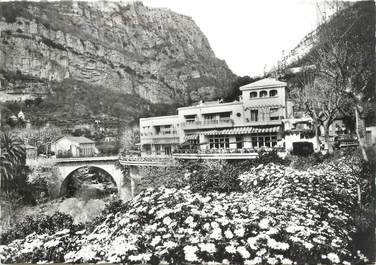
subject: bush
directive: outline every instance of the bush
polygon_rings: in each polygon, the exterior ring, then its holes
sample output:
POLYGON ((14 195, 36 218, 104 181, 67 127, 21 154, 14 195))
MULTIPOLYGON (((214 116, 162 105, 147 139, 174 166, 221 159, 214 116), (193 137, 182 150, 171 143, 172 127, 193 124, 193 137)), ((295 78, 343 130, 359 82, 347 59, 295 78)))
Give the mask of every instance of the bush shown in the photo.
POLYGON ((314 153, 314 151, 313 144, 309 142, 294 142, 293 145, 293 149, 292 154, 297 155, 303 156, 307 156, 313 153, 314 153))
POLYGON ((14 227, 10 229, 1 235, 1 244, 7 244, 15 239, 19 239, 24 238, 28 235, 33 233, 40 234, 48 234, 50 235, 58 231, 63 229, 67 229, 76 230, 83 227, 80 225, 73 225, 73 218, 69 215, 57 212, 52 215, 45 215, 27 216, 22 220, 14 225, 14 227))
MULTIPOLYGON (((135 264, 145 263, 156 264, 162 261, 172 264, 214 262, 238 264, 316 264, 329 264, 361 261, 360 257, 351 253, 349 246, 354 228, 352 219, 349 213, 356 200, 353 176, 340 176, 329 168, 318 168, 309 172, 293 171, 282 166, 271 164, 254 168, 242 178, 242 183, 247 183, 245 193, 232 192, 226 195, 219 193, 208 193, 204 195, 192 192, 188 187, 180 189, 147 189, 132 200, 123 205, 119 202, 114 202, 107 207, 108 212, 91 232, 86 231, 82 236, 75 235, 63 238, 59 235, 41 237, 33 236, 19 242, 15 242, 1 249, 6 261, 49 261, 73 263, 84 262, 128 263, 135 264), (48 258, 44 253, 55 243, 63 248, 50 250, 48 258)), ((217 161, 206 165, 212 171, 214 166, 218 166, 217 161)))
MULTIPOLYGON (((270 152, 261 152, 258 158, 249 160, 239 161, 211 160, 193 160, 189 161, 181 160, 176 167, 145 167, 141 169, 143 178, 138 182, 138 190, 142 190, 149 187, 153 187, 182 188, 186 186, 190 186, 192 191, 200 193, 213 192, 226 192, 240 191, 238 176, 252 167, 262 164, 267 164, 271 162, 277 164, 286 165, 291 162, 287 159, 280 158, 275 150, 270 152)), ((119 165, 122 169, 125 175, 129 173, 124 167, 119 165)))
POLYGON ((223 160, 216 161, 209 160, 204 162, 200 165, 199 169, 191 171, 190 175, 188 177, 188 183, 190 187, 193 192, 203 193, 212 192, 226 192, 224 193, 232 192, 240 190, 238 177, 239 175, 239 169, 235 163, 229 163, 223 160))

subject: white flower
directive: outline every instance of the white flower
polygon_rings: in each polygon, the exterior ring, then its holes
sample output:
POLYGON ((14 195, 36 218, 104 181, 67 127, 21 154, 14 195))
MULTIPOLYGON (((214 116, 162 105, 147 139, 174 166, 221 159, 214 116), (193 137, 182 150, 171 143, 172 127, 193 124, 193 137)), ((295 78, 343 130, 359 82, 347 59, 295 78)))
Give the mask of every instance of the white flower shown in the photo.
POLYGON ((246 260, 244 261, 244 265, 255 265, 262 264, 262 258, 260 257, 255 257, 254 259, 250 260, 246 260))
POLYGON ((164 224, 168 226, 172 223, 172 219, 171 218, 167 216, 167 218, 166 216, 163 220, 163 224, 164 224))
POLYGON ((329 253, 328 252, 327 257, 332 263, 339 263, 340 261, 340 260, 337 254, 333 253, 329 253))
POLYGON ((239 228, 235 230, 234 229, 234 234, 239 237, 243 237, 245 233, 245 231, 243 227, 241 227, 239 228))
POLYGON ((212 223, 211 221, 211 225, 213 229, 219 228, 219 224, 218 223, 213 221, 212 223))
POLYGON ((257 256, 262 256, 267 252, 265 248, 263 248, 258 251, 256 253, 257 256))
POLYGON ((277 229, 273 227, 274 228, 270 228, 266 233, 268 235, 273 235, 278 233, 278 230, 277 229))
POLYGON ((298 230, 297 227, 298 226, 290 226, 285 229, 287 233, 294 233, 298 230))
POLYGON ((128 256, 129 260, 134 261, 140 261, 145 262, 149 261, 152 255, 153 254, 148 254, 144 253, 146 254, 132 255, 128 256))
POLYGON ((268 229, 269 227, 269 220, 265 218, 261 220, 259 224, 259 227, 262 229, 268 229))
POLYGON ((259 248, 256 246, 258 237, 257 239, 257 237, 251 237, 247 239, 247 242, 251 248, 251 249, 256 250, 259 248))
POLYGON ((184 250, 185 258, 186 262, 187 261, 193 262, 198 261, 198 258, 196 254, 194 253, 199 250, 196 246, 192 246, 188 245, 189 246, 185 246, 183 250, 184 250))
POLYGON ((44 247, 49 248, 55 247, 59 245, 61 243, 57 240, 51 240, 53 241, 49 241, 44 244, 44 247))
POLYGON ((203 229, 207 231, 211 230, 210 229, 210 224, 209 223, 205 223, 203 226, 203 229))
POLYGON ((160 243, 161 239, 162 238, 158 235, 159 236, 154 237, 151 242, 150 244, 153 246, 155 246, 160 243))
POLYGON ((275 240, 271 238, 270 237, 267 241, 268 248, 269 247, 273 249, 280 250, 287 250, 289 248, 289 244, 287 243, 282 242, 278 242, 275 240))
POLYGON ((224 234, 226 238, 231 239, 233 238, 233 234, 230 229, 227 229, 224 234))
POLYGON ((96 251, 91 248, 93 247, 89 245, 81 248, 76 254, 76 256, 79 258, 76 260, 81 259, 82 259, 83 262, 89 262, 94 260, 96 256, 96 251))
POLYGON ((185 221, 185 223, 189 224, 193 222, 194 220, 195 219, 191 216, 189 216, 185 221))
POLYGON ((172 249, 176 247, 177 247, 177 243, 176 243, 172 241, 168 241, 164 243, 163 246, 168 249, 172 249))
POLYGON ((212 243, 202 243, 200 244, 199 245, 199 246, 201 250, 201 251, 210 253, 214 253, 216 252, 216 248, 214 244, 212 243))
POLYGON ((232 245, 227 246, 225 248, 226 252, 230 253, 231 254, 237 253, 236 252, 236 248, 232 245))
POLYGON ((281 263, 284 265, 289 265, 293 264, 293 261, 289 259, 285 258, 281 260, 281 263))
POLYGON ((210 238, 217 239, 215 240, 220 240, 222 237, 222 230, 219 228, 215 228, 210 235, 210 238))
POLYGON ((225 259, 223 259, 222 261, 222 265, 223 264, 227 265, 230 264, 229 260, 225 259))
POLYGON ((342 264, 345 265, 351 265, 351 263, 347 261, 342 261, 342 264))
POLYGON ((314 245, 308 242, 304 242, 303 244, 305 248, 307 248, 309 250, 313 248, 314 246, 314 245))
POLYGON ((248 259, 250 256, 250 254, 244 246, 240 246, 237 248, 237 252, 241 255, 243 259, 248 259))
POLYGON ((169 233, 165 234, 161 237, 165 239, 172 237, 171 236, 171 234, 169 233))
POLYGON ((278 263, 278 260, 272 257, 270 258, 268 258, 267 261, 268 264, 274 265, 278 263))

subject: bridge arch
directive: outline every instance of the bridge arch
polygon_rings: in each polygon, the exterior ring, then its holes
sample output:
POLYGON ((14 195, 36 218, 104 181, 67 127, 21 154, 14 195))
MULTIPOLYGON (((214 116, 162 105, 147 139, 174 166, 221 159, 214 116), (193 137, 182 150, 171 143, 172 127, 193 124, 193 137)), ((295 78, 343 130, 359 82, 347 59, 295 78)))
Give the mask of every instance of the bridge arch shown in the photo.
POLYGON ((93 167, 98 168, 102 170, 112 177, 114 181, 118 191, 119 197, 123 200, 128 200, 132 198, 134 194, 134 181, 129 177, 124 176, 120 169, 117 167, 115 165, 116 160, 104 159, 99 158, 97 159, 85 160, 75 159, 57 160, 55 164, 58 171, 59 179, 60 184, 59 191, 61 191, 64 182, 70 174, 79 169, 85 167, 93 167))
MULTIPOLYGON (((69 194, 76 188, 75 193, 78 191, 80 187, 74 187, 74 189, 71 185, 74 180, 73 178, 75 173, 78 173, 79 170, 86 169, 88 174, 92 174, 94 173, 90 172, 93 168, 97 170, 96 174, 101 175, 103 175, 98 177, 103 180, 102 183, 109 183, 113 184, 116 189, 116 193, 119 194, 118 184, 116 182, 113 176, 108 172, 102 168, 100 167, 89 165, 91 166, 82 165, 84 166, 79 167, 68 174, 62 182, 60 186, 60 196, 72 195, 74 194, 69 194)), ((88 193, 91 190, 87 190, 88 193)), ((108 192, 111 193, 113 192, 108 192)))

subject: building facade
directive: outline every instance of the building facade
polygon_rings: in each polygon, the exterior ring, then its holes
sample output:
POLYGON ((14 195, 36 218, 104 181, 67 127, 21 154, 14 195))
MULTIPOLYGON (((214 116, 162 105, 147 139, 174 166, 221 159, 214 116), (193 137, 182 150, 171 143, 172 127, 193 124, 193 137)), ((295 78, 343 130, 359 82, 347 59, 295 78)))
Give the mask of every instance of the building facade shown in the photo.
POLYGON ((178 146, 183 146, 186 152, 228 152, 239 153, 279 147, 285 148, 284 133, 284 122, 293 117, 293 105, 288 99, 286 83, 267 78, 256 82, 240 87, 242 94, 238 101, 226 103, 219 101, 201 102, 196 105, 178 108, 178 115, 146 118, 140 119, 140 143, 142 156, 155 155, 167 156, 177 150, 178 146))
POLYGON ((56 157, 88 157, 96 155, 98 151, 95 146, 95 142, 85 137, 80 137, 64 136, 59 139, 51 144, 51 151, 55 153, 56 157))
POLYGON ((166 156, 170 156, 177 148, 180 143, 179 138, 179 134, 180 124, 179 119, 177 115, 171 116, 166 116, 147 118, 140 118, 140 142, 142 154, 145 156, 152 155, 166 156))

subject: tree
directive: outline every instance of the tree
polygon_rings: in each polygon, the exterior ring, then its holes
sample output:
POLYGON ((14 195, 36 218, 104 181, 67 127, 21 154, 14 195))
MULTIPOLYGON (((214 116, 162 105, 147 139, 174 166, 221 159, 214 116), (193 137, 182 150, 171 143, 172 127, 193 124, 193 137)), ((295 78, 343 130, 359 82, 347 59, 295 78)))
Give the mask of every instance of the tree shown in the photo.
POLYGON ((1 184, 1 188, 6 191, 10 191, 10 188, 15 186, 15 183, 17 183, 16 179, 21 172, 20 172, 23 168, 25 164, 26 160, 26 154, 25 150, 22 145, 22 143, 19 139, 8 133, 1 133, 0 137, 1 145, 0 166, 1 184))
POLYGON ((12 131, 13 133, 18 135, 23 140, 25 144, 29 144, 37 147, 38 150, 43 150, 47 152, 48 151, 48 147, 51 143, 55 141, 60 137, 62 136, 62 132, 60 128, 56 127, 43 127, 45 128, 31 129, 26 129, 16 130, 12 131))
POLYGON ((306 113, 313 119, 317 146, 320 146, 319 135, 319 129, 321 125, 324 130, 324 137, 329 153, 333 153, 333 146, 329 138, 329 128, 339 113, 339 106, 347 105, 346 99, 339 93, 331 79, 317 71, 313 69, 305 69, 300 73, 295 76, 295 89, 291 91, 290 95, 297 105, 305 109, 306 113))
MULTIPOLYGON (((355 112, 356 124, 356 132, 364 160, 369 161, 366 150, 365 131, 365 122, 366 106, 370 99, 371 94, 374 93, 374 61, 375 48, 374 44, 375 22, 375 4, 370 1, 368 2, 360 2, 347 5, 329 20, 323 17, 323 24, 319 27, 318 35, 315 41, 315 47, 310 55, 310 61, 315 67, 319 73, 329 78, 343 98, 349 99, 353 106, 355 112)), ((345 111, 340 104, 339 109, 345 111)), ((344 3, 334 3, 340 6, 344 3)))

